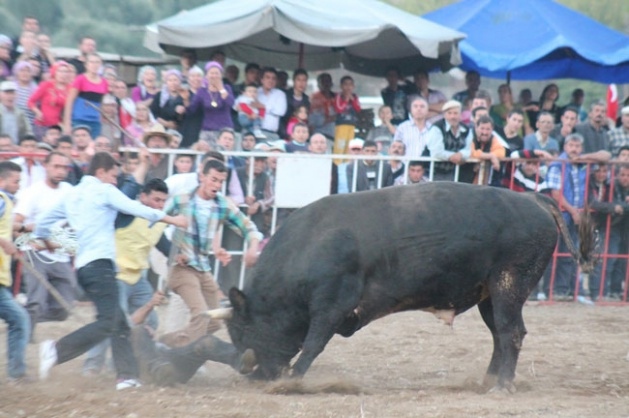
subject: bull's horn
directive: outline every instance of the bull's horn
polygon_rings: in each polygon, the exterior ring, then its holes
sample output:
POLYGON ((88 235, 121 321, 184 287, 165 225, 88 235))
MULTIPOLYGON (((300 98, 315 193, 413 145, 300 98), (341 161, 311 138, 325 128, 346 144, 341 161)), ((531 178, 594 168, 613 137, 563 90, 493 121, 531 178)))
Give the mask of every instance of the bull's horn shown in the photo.
POLYGON ((213 319, 231 319, 233 314, 233 308, 217 308, 219 309, 214 309, 206 311, 205 315, 213 319))

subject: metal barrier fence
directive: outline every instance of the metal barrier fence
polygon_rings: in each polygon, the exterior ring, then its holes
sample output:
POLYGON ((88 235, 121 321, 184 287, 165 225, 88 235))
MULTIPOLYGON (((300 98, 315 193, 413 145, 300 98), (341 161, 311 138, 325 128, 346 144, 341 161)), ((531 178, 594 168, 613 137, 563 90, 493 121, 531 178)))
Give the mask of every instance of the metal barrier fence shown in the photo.
MULTIPOLYGON (((554 290, 557 279, 557 263, 572 258, 568 252, 561 252, 556 248, 545 278, 540 281, 540 295, 546 289, 545 300, 550 303, 560 300, 576 300, 588 303, 590 299, 596 299, 597 304, 609 305, 626 304, 629 285, 629 271, 627 267, 629 257, 627 245, 629 231, 614 224, 614 214, 592 213, 597 216, 600 241, 600 262, 594 274, 587 276, 576 269, 573 277, 568 281, 570 294, 556 295, 554 290), (622 271, 621 295, 608 295, 606 289, 610 283, 610 268, 614 269, 616 282, 611 284, 618 286, 618 271, 622 271), (592 289, 593 279, 598 286, 598 294, 587 293, 592 289)), ((286 158, 310 160, 322 159, 329 160, 331 168, 334 160, 342 160, 349 163, 358 160, 373 160, 378 164, 376 188, 381 188, 385 164, 393 160, 401 161, 404 165, 403 177, 408 178, 409 161, 422 161, 427 167, 427 174, 430 180, 434 179, 436 164, 443 162, 427 157, 416 158, 383 156, 316 154, 289 154, 277 152, 259 152, 222 152, 227 157, 239 157, 248 161, 247 168, 248 183, 246 189, 251 197, 254 187, 254 160, 259 157, 268 158, 266 162, 286 158)), ((605 196, 592 196, 591 174, 598 165, 589 161, 583 161, 580 168, 585 171, 584 202, 614 203, 612 199, 617 191, 617 167, 624 163, 616 161, 610 162, 605 196)), ((502 186, 513 189, 519 162, 536 162, 538 168, 534 177, 530 180, 535 187, 541 185, 544 177, 539 168, 557 160, 561 165, 561 182, 563 186, 566 173, 566 160, 515 159, 503 158, 502 186)), ((245 266, 239 260, 247 249, 246 243, 241 243, 239 247, 234 249, 233 242, 228 251, 232 256, 233 269, 238 268, 237 282, 233 284, 243 288, 247 273, 245 266)), ((174 161, 178 154, 196 155, 196 167, 198 167, 203 153, 189 150, 169 149, 150 149, 150 153, 165 154, 168 159, 169 176, 173 174, 174 161)), ((278 227, 278 212, 295 209, 279 207, 274 200, 270 209, 271 215, 268 237, 272 235, 278 227)), ((477 179, 477 183, 486 184, 490 180, 482 175, 492 170, 485 170, 485 165, 490 163, 469 160, 467 164, 474 164, 479 167, 477 179)), ((353 164, 352 184, 347 187, 352 192, 357 189, 358 164, 353 164)), ((217 261, 214 268, 215 278, 221 283, 223 269, 217 261)), ((459 181, 460 166, 456 165, 452 173, 452 181, 459 181)), ((122 148, 121 153, 139 151, 132 148, 122 148)), ((241 202, 241 209, 246 212, 247 205, 241 202)), ((282 173, 272 173, 275 178, 282 173)), ((629 218, 629 212, 622 215, 629 218)), ((224 237, 224 229, 219 232, 224 237)), ((20 154, 11 153, 13 157, 20 154)), ((626 203, 629 208, 629 197, 626 203)), ((563 195, 563 187, 559 192, 563 195)))

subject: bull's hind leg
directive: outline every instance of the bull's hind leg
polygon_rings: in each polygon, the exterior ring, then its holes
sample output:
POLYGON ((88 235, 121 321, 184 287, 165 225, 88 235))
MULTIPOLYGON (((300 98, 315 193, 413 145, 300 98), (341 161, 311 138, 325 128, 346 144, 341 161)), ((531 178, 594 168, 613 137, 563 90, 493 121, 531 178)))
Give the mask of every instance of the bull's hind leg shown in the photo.
POLYGON ((519 281, 507 271, 499 273, 499 278, 490 284, 490 297, 479 304, 479 309, 484 320, 492 333, 494 344, 494 349, 484 382, 498 390, 506 389, 510 392, 515 392, 515 387, 513 383, 515 372, 520 351, 526 332, 522 316, 522 308, 528 294, 528 287, 524 286, 520 290, 516 285, 519 281))

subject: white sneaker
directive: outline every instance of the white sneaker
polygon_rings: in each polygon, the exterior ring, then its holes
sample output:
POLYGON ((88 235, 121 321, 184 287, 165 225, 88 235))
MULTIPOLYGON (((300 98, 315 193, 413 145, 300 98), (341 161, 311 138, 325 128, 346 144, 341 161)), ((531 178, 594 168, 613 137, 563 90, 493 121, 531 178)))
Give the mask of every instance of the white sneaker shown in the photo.
POLYGON ((253 132, 255 137, 258 138, 264 139, 267 138, 265 134, 263 133, 261 129, 254 129, 253 132))
POLYGON ((538 292, 537 296, 537 300, 540 301, 546 301, 547 299, 547 298, 544 292, 538 292))
POLYGON ((48 378, 50 370, 57 362, 57 352, 54 340, 46 340, 40 344, 39 349, 39 374, 40 380, 44 380, 48 378))
POLYGON ((585 305, 594 305, 594 302, 588 297, 579 295, 577 298, 577 302, 578 302, 585 305))
POLYGON ((116 386, 116 390, 122 390, 141 387, 143 385, 136 379, 131 378, 129 379, 119 379, 117 382, 116 386))

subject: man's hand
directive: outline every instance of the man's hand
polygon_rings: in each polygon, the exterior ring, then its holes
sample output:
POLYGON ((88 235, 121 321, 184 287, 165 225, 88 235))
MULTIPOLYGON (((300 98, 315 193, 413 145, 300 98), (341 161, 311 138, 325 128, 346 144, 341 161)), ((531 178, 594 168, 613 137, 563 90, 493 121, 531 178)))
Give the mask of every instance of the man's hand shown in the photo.
POLYGON ((224 267, 228 265, 231 261, 231 254, 230 254, 223 248, 219 248, 215 253, 215 255, 216 259, 220 261, 222 266, 224 267))
POLYGON ((250 217, 251 216, 255 214, 259 211, 260 207, 260 203, 258 202, 256 202, 248 206, 247 213, 250 217))
POLYGON ((150 303, 152 307, 156 307, 161 305, 165 303, 166 299, 165 295, 162 291, 158 290, 156 291, 155 291, 149 303, 150 303))
POLYGON ((245 203, 248 205, 252 205, 256 202, 256 198, 253 196, 246 196, 245 199, 245 203))
POLYGON ((457 152, 449 157, 449 160, 450 162, 458 165, 463 163, 465 162, 461 153, 459 152, 457 152))
POLYGON ((624 212, 623 207, 620 205, 615 205, 614 208, 614 212, 619 215, 622 215, 624 212))
POLYGON ((18 252, 18 250, 14 243, 8 240, 0 240, 0 247, 6 254, 11 256, 18 252))
POLYGON ((534 150, 534 156, 535 154, 538 158, 547 159, 552 159, 553 157, 551 154, 546 151, 542 150, 534 150))
POLYGON ((580 212, 576 209, 574 209, 571 213, 572 218, 575 225, 579 225, 580 223, 580 212))
POLYGON ((246 267, 250 268, 256 264, 258 257, 258 248, 256 244, 255 246, 248 247, 248 249, 244 255, 244 260, 246 267))
POLYGON ((492 164, 493 169, 497 171, 498 170, 500 169, 500 162, 498 158, 498 157, 493 154, 491 154, 490 160, 492 164))
POLYGON ((188 264, 189 260, 189 258, 184 254, 177 254, 174 259, 177 264, 181 266, 185 266, 188 264))

